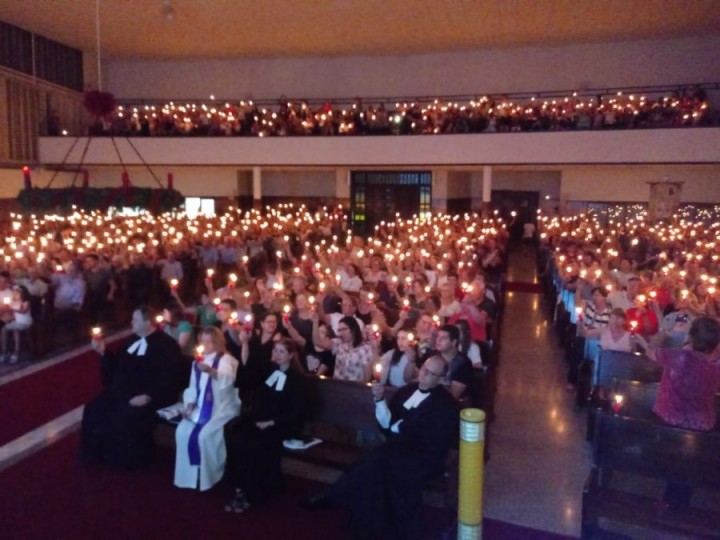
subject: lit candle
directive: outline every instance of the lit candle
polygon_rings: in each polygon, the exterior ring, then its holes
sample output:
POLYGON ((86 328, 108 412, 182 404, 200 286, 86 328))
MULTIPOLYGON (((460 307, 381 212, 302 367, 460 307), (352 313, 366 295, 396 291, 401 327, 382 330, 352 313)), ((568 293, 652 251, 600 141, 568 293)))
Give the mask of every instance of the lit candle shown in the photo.
POLYGON ((93 327, 91 330, 91 335, 93 340, 95 341, 99 341, 102 337, 102 331, 101 327, 93 327))
POLYGON ((635 335, 638 325, 638 321, 636 320, 631 320, 630 323, 631 330, 631 334, 635 335))
POLYGON ((651 290, 649 293, 650 298, 652 298, 654 300, 657 296, 657 292, 655 290, 651 290))
POLYGON ((290 304, 286 304, 283 308, 283 321, 285 325, 287 325, 289 321, 290 316, 291 308, 290 304))
POLYGON ((158 315, 155 317, 155 321, 158 327, 162 328, 164 327, 164 319, 163 315, 158 315))
POLYGON ((578 307, 575 308, 577 319, 578 322, 581 322, 583 318, 583 308, 578 306, 578 307))
POLYGON ((204 346, 202 345, 198 345, 195 349, 195 360, 199 363, 203 362, 204 346))
POLYGON ((251 314, 247 314, 244 319, 244 328, 246 332, 250 332, 252 329, 254 324, 254 320, 252 315, 251 314))
POLYGON ((403 306, 402 311, 404 312, 408 312, 410 309, 410 303, 408 299, 404 299, 403 302, 403 306))
POLYGON ((236 274, 232 273, 228 276, 228 287, 232 289, 233 288, 235 287, 238 280, 238 276, 236 274))
POLYGON ((382 373, 382 366, 379 362, 375 364, 374 369, 374 380, 379 383, 381 381, 382 373))
POLYGON ((211 268, 207 270, 207 276, 208 278, 212 278, 213 277, 215 272, 214 269, 211 268))
POLYGON ((6 307, 10 306, 11 302, 11 298, 9 297, 4 297, 3 299, 3 303, 6 307))
POLYGON ((172 290, 172 291, 176 291, 178 287, 179 283, 179 280, 175 278, 172 278, 170 281, 170 286, 172 290))
POLYGON ((612 405, 612 409, 615 414, 617 414, 621 409, 623 405, 624 400, 624 396, 620 394, 616 394, 613 396, 612 405))
POLYGON ((312 296, 312 295, 308 297, 308 302, 310 306, 314 306, 315 302, 316 304, 316 300, 315 296, 312 296))

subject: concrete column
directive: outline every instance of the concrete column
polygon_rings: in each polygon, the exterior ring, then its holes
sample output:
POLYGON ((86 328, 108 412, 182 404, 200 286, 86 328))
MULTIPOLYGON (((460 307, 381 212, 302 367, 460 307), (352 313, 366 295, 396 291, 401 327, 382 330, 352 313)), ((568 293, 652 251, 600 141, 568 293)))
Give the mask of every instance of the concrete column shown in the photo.
POLYGON ((448 185, 448 170, 433 170, 432 175, 432 193, 431 208, 433 212, 447 212, 448 185))
POLYGON ((491 203, 492 181, 492 166, 484 166, 483 169, 482 199, 484 203, 491 203))
POLYGON ((470 190, 471 202, 471 206, 473 210, 481 210, 483 206, 483 179, 481 171, 473 171, 471 174, 471 185, 470 190))
POLYGON ((337 168, 336 171, 335 200, 334 204, 336 205, 341 204, 345 210, 350 207, 350 195, 351 173, 349 169, 343 168, 337 168))
POLYGON ((262 208, 262 172, 260 166, 254 166, 252 170, 253 201, 253 208, 259 209, 262 208))

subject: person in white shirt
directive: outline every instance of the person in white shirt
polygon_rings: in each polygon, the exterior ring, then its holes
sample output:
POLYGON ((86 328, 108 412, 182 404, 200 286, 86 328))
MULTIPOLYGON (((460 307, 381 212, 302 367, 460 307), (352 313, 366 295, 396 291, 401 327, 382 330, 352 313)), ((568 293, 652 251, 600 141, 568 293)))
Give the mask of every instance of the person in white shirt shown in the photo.
POLYGON ((191 371, 189 386, 183 391, 184 417, 176 429, 176 458, 174 482, 177 487, 194 489, 207 490, 214 486, 223 477, 227 453, 223 430, 226 423, 240 413, 241 404, 235 382, 238 364, 237 360, 225 352, 225 340, 220 330, 214 327, 205 327, 199 334, 200 351, 191 371))
POLYGON ((402 387, 416 379, 418 370, 415 363, 418 357, 417 345, 412 334, 406 330, 400 330, 397 334, 397 346, 384 353, 380 359, 380 363, 382 370, 380 376, 380 382, 396 388, 402 387))
POLYGON ((640 288, 640 278, 633 276, 627 280, 626 290, 616 291, 608 295, 607 302, 612 308, 620 308, 624 310, 633 308, 635 304, 635 298, 639 292, 640 288))

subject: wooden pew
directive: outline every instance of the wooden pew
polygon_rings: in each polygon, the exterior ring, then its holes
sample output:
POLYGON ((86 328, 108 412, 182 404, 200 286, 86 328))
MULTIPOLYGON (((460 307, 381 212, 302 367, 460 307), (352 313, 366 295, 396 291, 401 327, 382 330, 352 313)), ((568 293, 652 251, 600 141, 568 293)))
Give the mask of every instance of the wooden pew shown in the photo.
POLYGON ((662 375, 662 367, 643 355, 614 351, 602 350, 595 368, 596 378, 592 393, 588 397, 588 410, 586 440, 592 441, 594 431, 595 409, 603 407, 608 398, 609 393, 613 391, 613 387, 618 381, 625 380, 637 381, 641 383, 655 383, 659 381, 662 375))
MULTIPOLYGON (((659 383, 642 383, 638 381, 634 381, 620 380, 612 391, 623 396, 623 403, 619 413, 624 416, 641 419, 650 420, 655 420, 656 416, 653 412, 653 408, 659 389, 659 383)), ((718 424, 715 429, 720 431, 720 394, 717 394, 715 402, 716 417, 718 420, 718 424)))
MULTIPOLYGON (((284 449, 283 468, 292 475, 294 471, 304 475, 313 476, 319 471, 330 471, 332 475, 322 474, 327 478, 347 469, 366 453, 384 442, 385 438, 375 418, 375 405, 368 385, 354 382, 314 377, 306 377, 308 395, 307 412, 308 418, 303 427, 303 438, 319 437, 323 442, 304 450, 284 449), (308 474, 308 470, 315 470, 312 475, 308 474)), ((457 489, 457 450, 452 450, 448 456, 443 473, 428 489, 430 498, 443 501, 437 505, 454 509, 457 489)), ((154 431, 155 443, 162 447, 173 447, 175 443, 174 434, 176 426, 168 422, 160 421, 154 431)), ((397 389, 386 387, 385 398, 390 400, 397 389)), ((231 429, 231 423, 225 429, 231 429)))
POLYGON ((696 495, 699 490, 709 490, 711 496, 720 497, 720 432, 701 433, 663 425, 659 422, 621 416, 599 411, 597 416, 593 468, 584 488, 582 515, 582 539, 606 538, 619 534, 634 538, 691 539, 720 538, 720 505, 693 506, 669 509, 659 502, 666 482, 672 482, 692 487, 696 495), (643 482, 642 478, 653 480, 661 485, 651 492, 639 493, 638 486, 643 482), (632 491, 628 486, 628 478, 635 481, 632 491))
POLYGON ((600 353, 596 370, 596 376, 595 384, 601 388, 605 388, 612 384, 613 379, 624 380, 631 380, 648 383, 657 382, 660 380, 662 373, 662 367, 645 356, 640 354, 604 350, 600 353))

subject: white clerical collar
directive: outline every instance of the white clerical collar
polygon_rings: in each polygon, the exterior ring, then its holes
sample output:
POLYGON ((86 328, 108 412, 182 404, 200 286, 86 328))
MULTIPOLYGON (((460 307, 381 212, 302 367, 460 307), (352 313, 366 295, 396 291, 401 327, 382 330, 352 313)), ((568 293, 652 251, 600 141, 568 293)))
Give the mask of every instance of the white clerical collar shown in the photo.
POLYGON ((144 356, 146 353, 148 345, 146 338, 142 337, 130 345, 126 351, 130 354, 135 354, 138 356, 144 356))
POLYGON ((403 406, 408 410, 418 407, 431 393, 428 391, 423 391, 418 388, 405 402, 403 406))
POLYGON ((283 372, 279 370, 275 370, 268 378, 264 383, 271 388, 275 388, 276 391, 282 391, 287 378, 287 375, 283 372))

